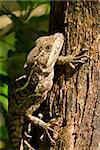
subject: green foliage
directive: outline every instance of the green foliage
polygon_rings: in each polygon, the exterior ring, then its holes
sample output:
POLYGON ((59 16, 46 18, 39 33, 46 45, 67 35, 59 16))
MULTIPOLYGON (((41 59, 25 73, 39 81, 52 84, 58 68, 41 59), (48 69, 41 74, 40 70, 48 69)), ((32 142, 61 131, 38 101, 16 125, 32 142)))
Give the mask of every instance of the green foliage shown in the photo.
POLYGON ((3 84, 3 86, 0 86, 0 91, 2 95, 0 95, 0 102, 3 106, 4 109, 7 113, 8 109, 8 99, 7 101, 8 93, 8 85, 7 84, 3 84))
POLYGON ((22 10, 27 10, 28 7, 32 8, 31 7, 34 9, 38 4, 38 1, 34 0, 33 1, 29 0, 28 1, 22 0, 21 1, 17 0, 17 2, 22 10))
MULTIPOLYGON (((1 38, 0 39, 0 51, 1 51, 0 61, 5 60, 5 63, 2 63, 2 66, 0 66, 0 73, 5 74, 7 74, 7 65, 8 63, 8 67, 13 65, 13 67, 14 69, 14 63, 15 65, 15 67, 20 66, 22 66, 22 64, 20 64, 20 54, 24 56, 25 57, 26 55, 35 44, 34 42, 39 36, 46 35, 48 30, 48 24, 50 8, 49 1, 43 0, 34 0, 32 1, 17 1, 21 11, 25 10, 25 14, 20 16, 16 16, 16 14, 11 11, 13 10, 8 9, 7 6, 3 6, 0 12, 3 12, 0 14, 5 15, 7 15, 12 21, 13 26, 11 30, 8 35, 1 38), (36 16, 32 15, 31 14, 33 10, 39 6, 44 5, 42 4, 47 4, 45 9, 45 13, 41 15, 37 14, 36 16), (12 64, 11 60, 13 60, 13 64, 12 64), (2 58, 4 59, 1 60, 1 57, 2 58), (18 57, 19 54, 19 59, 18 57), (12 32, 13 30, 13 34, 12 32), (15 62, 14 61, 15 58, 15 62), (17 64, 16 63, 17 60, 17 64), (24 54, 21 54, 22 53, 24 54)), ((14 73, 13 72, 12 68, 8 68, 10 75, 14 73)), ((26 58, 22 58, 21 63, 24 63, 25 59, 26 58)), ((16 72, 18 72, 17 69, 16 72)))
MULTIPOLYGON (((15 1, 19 8, 18 8, 22 13, 24 10, 24 15, 19 15, 19 16, 15 13, 9 8, 11 7, 7 8, 7 5, 3 4, 0 10, 0 14, 1 16, 4 15, 8 16, 11 20, 12 22, 12 28, 1 37, 0 38, 0 105, 4 106, 3 107, 3 111, 2 112, 0 111, 0 137, 0 149, 4 147, 6 145, 5 144, 1 142, 8 140, 8 134, 6 126, 6 120, 8 109, 8 75, 9 77, 9 78, 14 79, 22 74, 23 74, 23 65, 25 61, 27 53, 29 52, 32 47, 34 47, 35 43, 34 41, 40 36, 46 35, 48 31, 49 16, 50 8, 49 1, 47 0, 31 0, 27 1, 21 0, 22 1, 16 0, 18 1, 15 1), (43 6, 45 10, 44 13, 40 14, 32 15, 33 11, 39 6, 43 6)), ((10 7, 10 3, 9 1, 9 5, 10 7)))
POLYGON ((7 66, 8 54, 9 50, 15 51, 15 41, 16 41, 15 37, 15 33, 13 33, 15 32, 11 33, 8 35, 1 38, 0 39, 0 74, 5 75, 7 75, 7 66))

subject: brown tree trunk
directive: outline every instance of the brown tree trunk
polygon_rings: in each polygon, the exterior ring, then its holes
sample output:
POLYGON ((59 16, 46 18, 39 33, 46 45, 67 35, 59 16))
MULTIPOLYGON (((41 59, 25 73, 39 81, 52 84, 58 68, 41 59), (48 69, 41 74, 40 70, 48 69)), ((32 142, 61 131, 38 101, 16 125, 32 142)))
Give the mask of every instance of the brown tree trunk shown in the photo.
POLYGON ((49 99, 50 103, 51 112, 51 116, 57 116, 57 113, 59 113, 64 122, 60 135, 59 140, 56 145, 51 147, 51 149, 62 150, 100 150, 100 119, 99 112, 100 114, 99 91, 99 54, 100 40, 98 20, 99 18, 99 8, 100 4, 98 0, 92 1, 84 0, 80 2, 76 1, 72 1, 68 0, 69 1, 52 1, 51 4, 50 28, 50 33, 59 32, 65 32, 65 44, 63 49, 62 54, 65 55, 73 53, 77 53, 82 48, 88 48, 88 54, 89 58, 88 62, 82 65, 79 69, 75 70, 73 74, 70 77, 68 71, 59 77, 57 75, 60 69, 60 71, 63 71, 59 68, 55 68, 55 79, 55 83, 53 88, 49 99), (57 74, 56 73, 57 69, 57 74))

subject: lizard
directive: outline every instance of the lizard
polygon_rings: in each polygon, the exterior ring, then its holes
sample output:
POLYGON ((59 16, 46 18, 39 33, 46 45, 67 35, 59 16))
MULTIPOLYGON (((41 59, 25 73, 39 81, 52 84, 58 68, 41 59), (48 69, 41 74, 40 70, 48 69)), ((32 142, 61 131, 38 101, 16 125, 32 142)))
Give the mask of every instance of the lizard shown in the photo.
POLYGON ((43 127, 44 127, 47 132, 46 132, 50 138, 50 140, 54 142, 50 136, 49 135, 48 131, 49 129, 53 131, 49 126, 47 122, 46 124, 36 117, 32 116, 33 112, 34 112, 39 108, 41 104, 46 98, 48 93, 52 88, 53 84, 54 72, 54 68, 56 64, 63 65, 67 63, 69 63, 70 66, 74 68, 73 62, 77 63, 78 62, 85 63, 80 59, 84 57, 83 53, 84 54, 87 50, 86 48, 83 52, 80 52, 77 56, 72 54, 67 56, 64 56, 60 55, 63 46, 64 40, 64 35, 61 33, 55 33, 54 35, 46 36, 39 37, 36 41, 36 45, 29 53, 27 57, 26 63, 24 65, 24 69, 29 69, 29 75, 23 76, 16 80, 16 82, 18 82, 24 78, 28 78, 25 84, 21 87, 19 87, 14 91, 14 95, 10 96, 14 98, 12 99, 14 100, 10 102, 9 107, 9 121, 8 126, 9 124, 10 137, 11 141, 14 145, 16 149, 19 149, 20 142, 21 142, 23 126, 24 122, 24 117, 27 116, 32 123, 38 124, 43 127), (31 85, 32 90, 31 92, 30 86, 31 85), (35 82, 35 87, 34 85, 35 82), (17 99, 17 104, 16 102, 17 99), (13 105, 14 102, 14 106, 13 105))

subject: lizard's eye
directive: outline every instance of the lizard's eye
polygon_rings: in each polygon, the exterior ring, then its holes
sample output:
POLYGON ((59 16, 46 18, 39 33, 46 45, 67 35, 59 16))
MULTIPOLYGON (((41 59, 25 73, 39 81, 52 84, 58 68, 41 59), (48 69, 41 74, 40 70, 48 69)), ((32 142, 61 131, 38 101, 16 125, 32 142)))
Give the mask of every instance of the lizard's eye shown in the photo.
POLYGON ((46 46, 46 50, 49 51, 50 51, 52 46, 51 45, 47 45, 49 46, 46 46))
POLYGON ((50 47, 51 46, 47 46, 46 49, 48 50, 50 47))

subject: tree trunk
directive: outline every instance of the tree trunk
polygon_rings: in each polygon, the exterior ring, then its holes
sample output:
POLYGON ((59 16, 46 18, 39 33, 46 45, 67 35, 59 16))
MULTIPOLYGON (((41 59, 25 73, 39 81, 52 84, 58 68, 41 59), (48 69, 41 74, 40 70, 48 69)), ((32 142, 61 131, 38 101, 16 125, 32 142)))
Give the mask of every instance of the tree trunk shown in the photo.
POLYGON ((88 62, 84 64, 78 69, 74 70, 73 74, 69 75, 70 71, 68 70, 59 77, 57 75, 60 69, 62 72, 61 68, 55 68, 55 79, 55 83, 53 88, 49 99, 50 101, 51 115, 56 116, 58 112, 63 120, 63 126, 59 137, 59 141, 56 144, 56 146, 52 146, 51 149, 56 150, 100 150, 100 128, 99 124, 100 120, 99 112, 100 114, 99 91, 99 49, 100 45, 99 22, 99 8, 100 4, 98 0, 90 1, 84 0, 80 2, 76 1, 72 1, 68 0, 69 1, 52 1, 51 4, 50 28, 50 33, 59 32, 65 32, 65 42, 62 54, 65 55, 73 53, 76 53, 82 49, 80 48, 88 48, 87 54, 89 57, 88 62), (53 94, 55 98, 53 100, 53 94), (57 69, 57 74, 56 73, 57 69))

